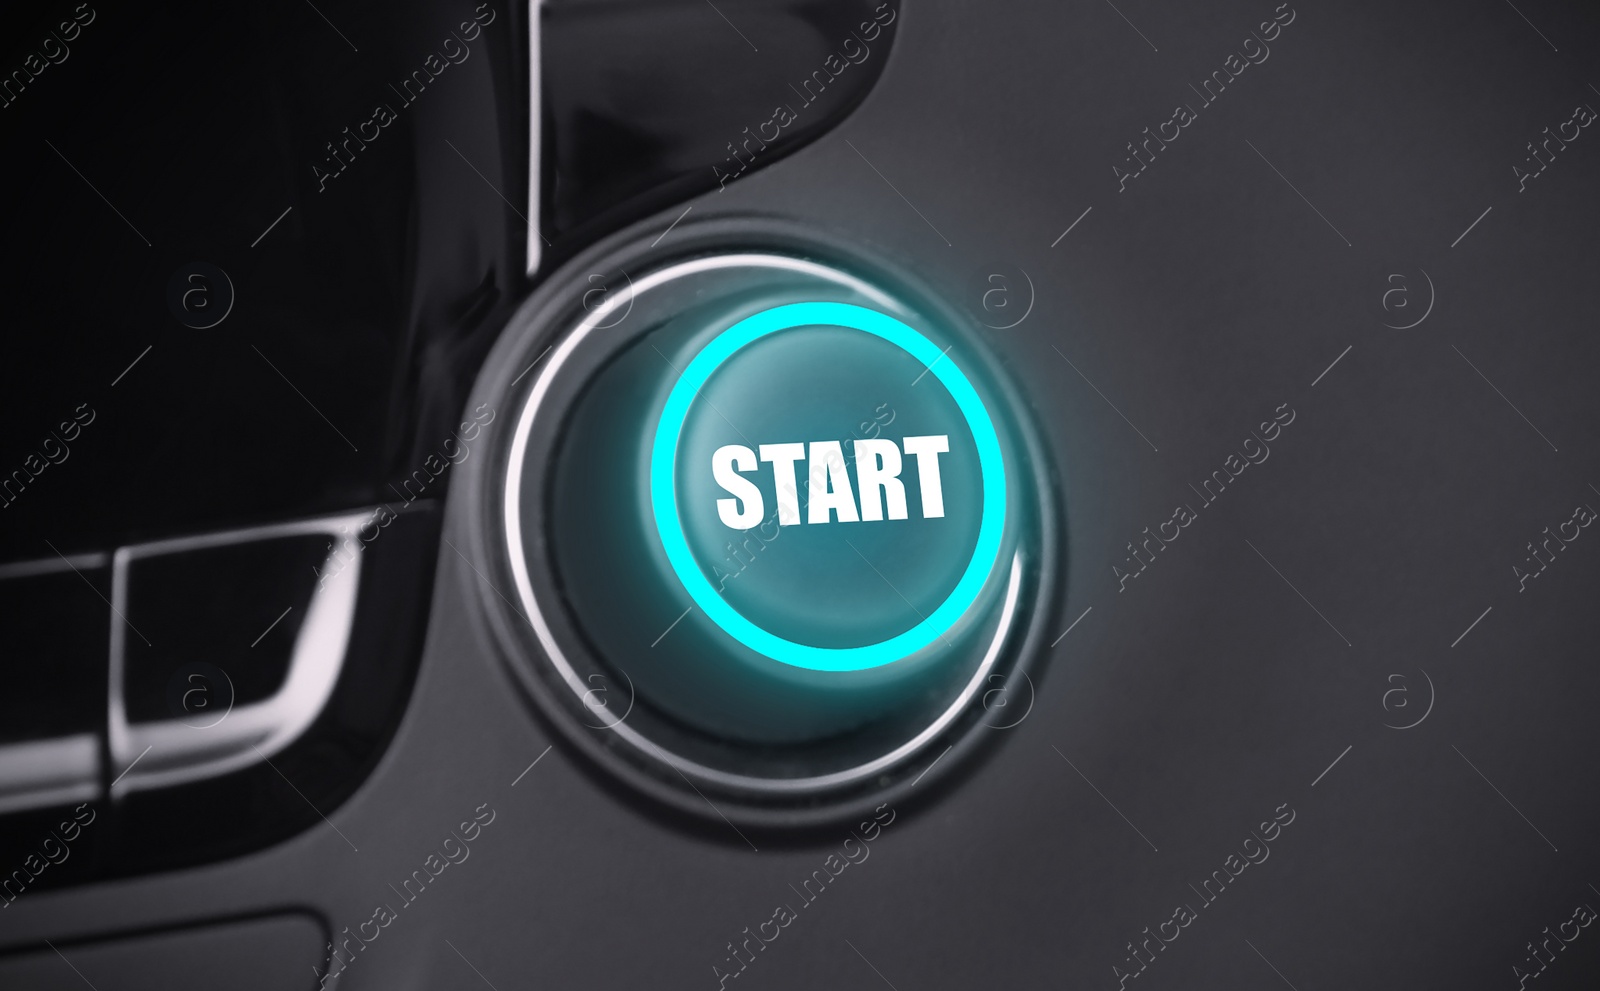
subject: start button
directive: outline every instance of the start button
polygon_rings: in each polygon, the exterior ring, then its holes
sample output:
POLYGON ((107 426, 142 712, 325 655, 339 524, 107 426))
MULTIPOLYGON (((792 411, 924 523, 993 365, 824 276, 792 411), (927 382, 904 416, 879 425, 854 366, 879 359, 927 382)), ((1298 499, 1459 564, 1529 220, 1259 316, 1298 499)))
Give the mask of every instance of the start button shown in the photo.
POLYGON ((675 576, 698 608, 732 638, 757 653, 791 666, 822 671, 852 671, 892 664, 943 639, 975 603, 995 568, 1005 527, 1006 473, 998 435, 984 402, 955 361, 911 325, 886 313, 853 304, 811 301, 774 306, 739 320, 712 338, 676 377, 654 431, 650 468, 651 508, 659 538, 675 576), (904 397, 885 421, 857 419, 888 391, 904 397))
POLYGON ((1028 680, 1026 668, 1043 645, 1043 601, 1055 578, 1058 532, 1041 451, 987 350, 963 329, 963 317, 901 275, 813 242, 773 235, 771 248, 728 250, 730 233, 749 244, 750 231, 727 221, 675 229, 679 254, 663 258, 640 246, 599 249, 550 281, 514 318, 475 399, 517 411, 491 473, 470 469, 490 521, 482 529, 514 597, 470 591, 496 624, 512 671, 557 725, 598 761, 638 786, 691 810, 769 822, 813 821, 920 782, 935 756, 942 772, 983 734, 984 701, 1028 680))

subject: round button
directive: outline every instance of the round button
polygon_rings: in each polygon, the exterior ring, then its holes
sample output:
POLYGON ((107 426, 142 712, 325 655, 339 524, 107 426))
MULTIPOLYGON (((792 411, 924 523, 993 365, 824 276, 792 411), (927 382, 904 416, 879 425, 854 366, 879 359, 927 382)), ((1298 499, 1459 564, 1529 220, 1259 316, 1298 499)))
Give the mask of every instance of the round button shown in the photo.
POLYGON ((766 822, 817 821, 921 780, 931 759, 956 748, 951 765, 985 733, 983 691, 1030 666, 1042 634, 1041 596, 1054 580, 1058 537, 1042 455, 991 355, 964 330, 964 318, 901 274, 826 245, 774 231, 769 248, 726 247, 732 228, 749 244, 749 228, 710 223, 676 229, 677 256, 620 248, 579 259, 518 313, 478 399, 516 410, 502 457, 473 475, 514 597, 476 596, 497 624, 510 668, 555 723, 606 768, 689 811, 766 822), (587 296, 583 272, 628 272, 602 301, 587 296), (594 685, 626 686, 626 704, 594 717, 594 685))
POLYGON ((836 302, 801 302, 772 307, 741 319, 711 340, 677 377, 658 422, 651 450, 650 491, 656 530, 674 573, 698 608, 740 644, 782 663, 823 672, 875 668, 909 657, 948 634, 976 600, 993 573, 1005 524, 1006 480, 998 436, 984 403, 955 362, 912 326, 877 310, 836 302), (874 423, 871 437, 806 439, 892 381, 923 384, 912 409, 894 411, 900 428, 887 432, 874 423), (771 566, 750 572, 735 566, 731 540, 759 528, 762 540, 775 546, 771 566))

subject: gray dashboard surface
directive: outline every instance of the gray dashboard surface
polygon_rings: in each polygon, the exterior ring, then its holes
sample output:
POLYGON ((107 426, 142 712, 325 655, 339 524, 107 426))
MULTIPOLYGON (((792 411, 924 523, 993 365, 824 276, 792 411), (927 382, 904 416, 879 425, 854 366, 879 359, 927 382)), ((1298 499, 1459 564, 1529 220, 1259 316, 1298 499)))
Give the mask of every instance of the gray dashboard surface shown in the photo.
MULTIPOLYGON (((854 115, 808 148, 693 201, 698 216, 762 212, 832 230, 977 306, 994 273, 1032 309, 1016 327, 971 327, 1011 370, 1058 464, 1070 544, 1060 627, 1028 714, 968 764, 898 808, 863 860, 842 868, 813 903, 795 890, 842 849, 846 827, 795 839, 670 818, 610 785, 531 714, 483 629, 472 599, 497 595, 462 549, 463 503, 492 480, 472 475, 452 491, 427 644, 410 710, 380 767, 330 821, 256 855, 202 869, 28 896, 0 917, 7 946, 98 935, 133 917, 157 926, 288 907, 314 908, 337 934, 388 906, 396 918, 346 966, 339 988, 614 987, 618 988, 1251 987, 1508 987, 1542 968, 1542 987, 1588 987, 1600 972, 1600 933, 1580 924, 1600 902, 1600 803, 1596 799, 1600 538, 1580 520, 1600 500, 1595 273, 1600 145, 1575 109, 1600 105, 1596 14, 1572 3, 1288 4, 1270 42, 1271 2, 904 3, 885 75, 854 115), (398 890, 463 821, 493 811, 469 850, 410 900, 398 890), (794 916, 778 938, 736 949, 782 906, 794 916), (1202 85, 1232 62, 1226 88, 1202 85)), ((629 232, 654 239, 677 209, 629 232)))

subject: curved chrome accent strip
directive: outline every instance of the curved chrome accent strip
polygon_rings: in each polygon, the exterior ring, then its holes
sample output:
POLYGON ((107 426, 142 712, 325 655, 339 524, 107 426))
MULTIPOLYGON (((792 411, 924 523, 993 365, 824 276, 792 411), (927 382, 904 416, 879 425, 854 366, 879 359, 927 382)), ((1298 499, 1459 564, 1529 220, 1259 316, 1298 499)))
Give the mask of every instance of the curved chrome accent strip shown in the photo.
POLYGON ((335 538, 325 571, 342 556, 348 561, 315 591, 294 646, 287 675, 281 689, 269 699, 235 707, 224 720, 202 729, 178 720, 128 723, 123 694, 125 623, 113 618, 111 639, 108 739, 114 782, 110 791, 113 799, 128 792, 192 782, 231 772, 269 758, 297 739, 320 714, 337 684, 354 621, 361 566, 360 526, 373 515, 366 511, 313 520, 123 547, 113 556, 113 604, 119 618, 127 609, 129 564, 136 559, 275 538, 317 534, 335 538))
POLYGON ((542 65, 541 28, 542 0, 528 0, 529 78, 529 118, 528 183, 526 254, 526 274, 531 277, 537 272, 542 261, 543 236, 540 229, 542 143, 542 65))
POLYGON ((70 570, 89 569, 104 567, 110 561, 110 556, 103 553, 91 552, 50 558, 21 561, 0 565, 0 580, 51 574, 70 570))
POLYGON ((97 799, 100 792, 100 744, 96 734, 86 733, 71 736, 21 743, 0 745, 0 814, 97 799))

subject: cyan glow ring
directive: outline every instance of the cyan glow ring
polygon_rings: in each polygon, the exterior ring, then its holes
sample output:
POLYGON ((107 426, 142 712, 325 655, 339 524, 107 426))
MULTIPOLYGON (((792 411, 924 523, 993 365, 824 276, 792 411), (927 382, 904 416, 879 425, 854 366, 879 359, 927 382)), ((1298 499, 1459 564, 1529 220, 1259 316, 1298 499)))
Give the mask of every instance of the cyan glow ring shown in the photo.
POLYGON ((689 362, 668 396, 653 441, 650 472, 652 508, 657 530, 672 569, 697 606, 731 637, 758 653, 791 666, 824 671, 864 670, 894 662, 917 652, 941 637, 971 608, 989 578, 999 554, 1006 516, 1006 479, 999 439, 986 407, 966 376, 926 337, 896 318, 851 303, 809 302, 777 306, 742 319, 717 336, 689 362), (939 380, 961 409, 977 447, 982 485, 982 512, 978 536, 968 565, 947 598, 930 614, 907 631, 876 643, 844 648, 828 648, 798 643, 773 634, 747 619, 723 598, 704 575, 689 546, 678 511, 675 474, 677 448, 690 407, 711 376, 733 353, 770 334, 799 327, 820 325, 860 330, 890 342, 917 359, 939 380))

